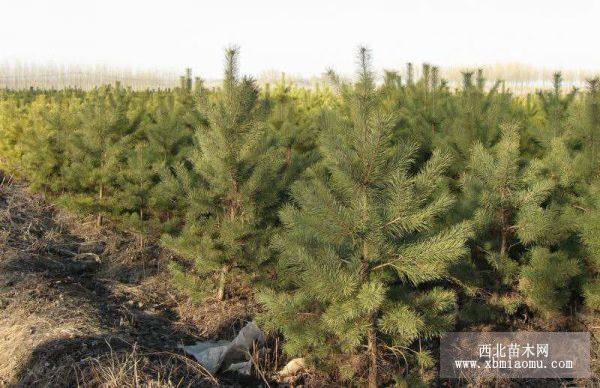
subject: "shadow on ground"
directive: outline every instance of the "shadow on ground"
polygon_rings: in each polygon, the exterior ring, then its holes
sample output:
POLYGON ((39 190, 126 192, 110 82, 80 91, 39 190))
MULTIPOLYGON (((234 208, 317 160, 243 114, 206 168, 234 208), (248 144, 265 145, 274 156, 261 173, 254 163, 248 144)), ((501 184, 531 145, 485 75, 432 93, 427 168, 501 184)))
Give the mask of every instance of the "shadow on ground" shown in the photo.
MULTIPOLYGON (((178 321, 178 314, 161 300, 166 295, 140 295, 135 293, 135 283, 157 275, 157 271, 145 269, 140 275, 139 261, 114 265, 104 247, 112 242, 106 240, 101 246, 89 244, 79 236, 72 234, 53 209, 40 198, 29 194, 21 187, 0 186, 0 386, 54 386, 58 387, 87 386, 132 386, 153 384, 157 386, 208 386, 214 383, 198 365, 182 354, 177 345, 191 343, 199 338, 199 333, 178 321), (92 252, 82 252, 82 247, 87 248, 92 252)), ((146 247, 151 256, 153 247, 146 247)))

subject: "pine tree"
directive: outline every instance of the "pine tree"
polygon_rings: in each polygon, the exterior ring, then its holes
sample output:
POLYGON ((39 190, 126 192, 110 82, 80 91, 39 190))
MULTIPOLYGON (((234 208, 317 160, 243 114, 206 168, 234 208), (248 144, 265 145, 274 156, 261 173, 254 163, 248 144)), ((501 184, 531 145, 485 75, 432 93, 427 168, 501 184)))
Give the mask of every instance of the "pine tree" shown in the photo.
POLYGON ((151 101, 148 110, 148 118, 142 125, 142 137, 147 141, 150 152, 154 155, 152 167, 155 174, 155 182, 149 194, 148 203, 153 213, 153 218, 160 222, 160 228, 162 232, 173 233, 183 221, 185 210, 185 199, 181 194, 183 190, 181 179, 188 174, 187 160, 193 148, 193 138, 194 128, 204 123, 202 116, 197 109, 198 101, 205 97, 205 91, 201 86, 201 82, 197 80, 195 92, 191 92, 186 89, 180 89, 151 101))
POLYGON ((299 110, 299 97, 295 95, 291 86, 283 79, 274 86, 273 90, 266 99, 269 106, 269 112, 266 122, 265 138, 257 152, 262 154, 263 160, 270 160, 269 164, 274 170, 268 175, 275 178, 271 184, 262 187, 267 188, 267 192, 257 194, 264 200, 266 195, 274 197, 266 202, 272 206, 262 208, 263 213, 259 216, 264 225, 274 225, 280 223, 277 214, 280 207, 289 200, 289 193, 291 185, 303 174, 306 169, 318 159, 315 141, 318 131, 315 127, 318 118, 311 119, 299 110))
MULTIPOLYGON (((358 82, 355 86, 339 85, 342 96, 350 108, 347 116, 330 122, 319 137, 319 151, 324 159, 307 172, 309 179, 294 184, 292 191, 293 201, 280 212, 284 230, 274 239, 274 247, 280 254, 280 275, 285 286, 279 291, 265 291, 260 298, 266 310, 261 320, 265 328, 282 332, 286 338, 285 351, 292 356, 307 356, 320 365, 336 366, 347 379, 353 375, 352 358, 368 359, 368 386, 375 387, 379 382, 378 364, 385 348, 399 355, 412 351, 409 347, 415 340, 431 338, 452 327, 455 302, 454 292, 442 286, 449 266, 467 252, 464 245, 469 229, 465 224, 443 229, 437 220, 454 202, 441 177, 450 160, 437 152, 416 174, 411 173, 413 152, 407 147, 392 147, 394 115, 381 107, 381 95, 375 88, 368 50, 361 49, 359 55, 360 65, 358 82)), ((423 360, 428 359, 426 352, 415 351, 423 360)))
POLYGON ((64 189, 64 183, 62 174, 65 163, 65 149, 66 145, 79 123, 77 112, 80 106, 78 99, 58 97, 46 97, 42 95, 36 98, 28 107, 27 112, 24 116, 26 123, 25 130, 21 139, 21 144, 23 148, 23 156, 21 160, 22 168, 26 173, 28 181, 33 189, 54 192, 58 192, 64 189))
POLYGON ((409 63, 406 64, 406 73, 407 85, 412 85, 414 81, 414 73, 413 64, 409 62, 409 63))
POLYGON ((423 76, 417 81, 403 86, 397 73, 388 71, 385 77, 382 92, 384 96, 382 103, 388 108, 396 113, 397 119, 394 130, 395 134, 395 141, 400 144, 408 142, 417 144, 420 150, 419 159, 427 158, 433 150, 434 141, 443 129, 443 122, 450 113, 450 94, 448 89, 440 84, 438 69, 424 63, 423 68, 423 76))
MULTIPOLYGON (((551 278, 554 282, 547 281, 546 284, 553 284, 562 290, 556 290, 551 294, 541 289, 537 292, 540 303, 555 304, 557 300, 564 303, 567 299, 566 291, 570 288, 576 288, 576 295, 583 295, 585 303, 590 309, 598 309, 600 305, 598 301, 598 281, 600 269, 598 258, 599 247, 596 240, 598 232, 598 194, 596 185, 588 183, 593 177, 589 168, 590 154, 589 142, 586 147, 585 135, 593 125, 593 105, 589 100, 590 96, 585 96, 581 105, 569 102, 569 113, 573 115, 570 122, 565 112, 559 116, 557 125, 563 128, 563 135, 551 138, 546 147, 546 152, 543 157, 532 160, 524 178, 531 183, 543 179, 551 183, 549 194, 544 202, 546 208, 552 211, 555 215, 552 227, 554 239, 546 243, 554 252, 544 254, 550 256, 554 255, 556 259, 540 262, 539 267, 546 266, 546 270, 554 266, 568 265, 557 269, 551 278), (562 264, 556 260, 557 254, 563 257, 562 264), (581 121, 572 121, 576 117, 581 121), (564 257, 564 253, 568 253, 568 258, 564 257), (546 298, 552 300, 542 302, 546 298), (571 282, 565 282, 570 277, 571 282), (573 132, 572 126, 576 124, 573 132)), ((523 280, 525 284, 530 283, 527 278, 523 280)), ((554 95, 558 95, 556 85, 554 95)))
POLYGON ((195 185, 188 190, 188 209, 185 226, 178 237, 164 237, 164 243, 194 262, 193 270, 189 272, 179 265, 173 264, 174 279, 178 285, 195 296, 204 296, 208 283, 199 284, 199 275, 218 272, 216 298, 221 301, 225 296, 228 280, 234 270, 239 270, 243 273, 255 269, 264 254, 265 239, 269 229, 256 227, 260 224, 261 207, 268 208, 275 195, 266 195, 269 185, 275 178, 271 176, 273 169, 262 155, 261 146, 264 136, 264 129, 260 125, 259 91, 253 80, 246 78, 240 79, 238 75, 237 49, 226 50, 226 65, 223 89, 210 98, 203 109, 208 125, 196 131, 196 149, 191 158, 194 172, 198 177, 195 185))
POLYGON ((114 87, 105 87, 96 89, 88 94, 82 103, 80 112, 79 125, 70 137, 65 146, 65 157, 68 161, 63 170, 66 190, 71 193, 63 197, 62 203, 67 206, 86 211, 91 211, 100 214, 97 222, 101 223, 101 214, 110 212, 109 196, 124 156, 122 151, 127 148, 123 144, 130 141, 130 135, 136 131, 143 118, 143 107, 139 101, 135 101, 132 92, 118 85, 114 87))
POLYGON ((587 197, 582 206, 578 207, 584 212, 577 214, 580 237, 584 248, 582 255, 585 260, 586 267, 583 291, 584 300, 587 307, 594 311, 600 311, 600 181, 596 181, 590 185, 587 197))
MULTIPOLYGON (((527 172, 523 163, 519 148, 519 134, 514 126, 504 126, 501 140, 490 149, 478 143, 473 149, 467 170, 462 179, 464 205, 473 210, 472 217, 478 232, 475 249, 477 257, 484 259, 490 267, 480 267, 480 285, 489 292, 488 303, 505 311, 509 315, 515 314, 522 303, 547 315, 558 314, 570 298, 568 285, 580 272, 580 262, 567 252, 556 250, 559 244, 569 238, 573 228, 569 213, 565 213, 563 204, 557 201, 561 194, 560 179, 539 167, 552 165, 541 161, 533 161, 527 172), (562 270, 561 276, 549 276, 547 272, 550 268, 562 270), (547 301, 548 295, 555 295, 552 301, 547 301)), ((555 154, 563 157, 560 161, 565 162, 564 154, 555 154)), ((564 176, 564 184, 568 184, 568 177, 564 176)), ((554 149, 559 150, 559 142, 554 149)))
POLYGON ((583 98, 583 106, 578 111, 574 118, 574 136, 578 144, 582 151, 583 158, 580 168, 587 173, 587 182, 589 183, 599 176, 600 166, 600 78, 595 78, 588 81, 588 89, 583 98))
POLYGON ((23 122, 23 118, 27 108, 20 106, 17 99, 13 97, 0 100, 0 169, 6 173, 15 174, 23 173, 20 161, 23 154, 21 140, 26 127, 23 122))
POLYGON ((523 266, 520 272, 519 288, 524 295, 528 305, 546 314, 546 316, 553 314, 559 313, 570 300, 571 296, 571 291, 570 284, 576 276, 581 274, 580 262, 575 258, 571 258, 563 251, 558 251, 552 252, 547 248, 534 247, 531 251, 527 264, 523 266))
POLYGON ((484 88, 486 82, 481 71, 477 72, 475 83, 472 77, 476 74, 472 71, 462 72, 463 80, 462 88, 454 98, 450 99, 450 106, 446 107, 438 125, 442 132, 432 140, 434 148, 440 148, 451 154, 455 160, 451 173, 456 174, 464 170, 464 162, 468 160, 470 151, 474 142, 479 142, 488 147, 494 144, 501 135, 501 124, 514 120, 510 94, 499 92, 500 83, 496 82, 487 92, 484 88))
POLYGON ((151 222, 155 223, 159 220, 150 218, 150 194, 157 181, 157 175, 154 166, 157 156, 146 142, 141 141, 131 144, 126 142, 122 143, 129 148, 128 152, 124 152, 124 160, 115 173, 114 190, 111 200, 111 207, 116 216, 120 218, 126 228, 137 232, 141 247, 144 243, 144 236, 157 228, 151 222))
POLYGON ((577 90, 575 89, 563 96, 562 87, 562 75, 559 71, 553 74, 553 89, 550 91, 539 91, 538 94, 544 114, 546 118, 546 123, 540 129, 536 135, 539 140, 544 144, 548 145, 553 138, 561 136, 565 131, 565 126, 570 106, 576 96, 577 90))

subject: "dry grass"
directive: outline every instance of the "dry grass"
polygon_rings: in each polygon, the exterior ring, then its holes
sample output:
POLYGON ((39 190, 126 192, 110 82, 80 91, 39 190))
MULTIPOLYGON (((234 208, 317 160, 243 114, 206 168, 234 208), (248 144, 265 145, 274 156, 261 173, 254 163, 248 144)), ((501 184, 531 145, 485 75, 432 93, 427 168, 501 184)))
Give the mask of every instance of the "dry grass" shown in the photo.
MULTIPOLYGON (((61 338, 71 336, 80 331, 75 323, 59 325, 45 317, 41 317, 36 315, 29 315, 21 311, 9 318, 4 317, 0 323, 0 376, 5 376, 0 379, 0 383, 9 384, 15 383, 15 378, 14 373, 19 370, 28 360, 32 349, 34 349, 48 338, 61 338)), ((51 371, 54 375, 59 375, 61 371, 55 369, 51 371)), ((48 374, 46 377, 48 381, 56 380, 48 374)))
POLYGON ((209 338, 233 338, 237 333, 256 313, 258 309, 256 301, 249 297, 251 290, 244 294, 241 291, 230 296, 227 300, 219 302, 208 300, 204 303, 200 304, 194 304, 191 300, 186 298, 177 300, 175 310, 180 317, 182 322, 200 329, 202 337, 209 338))
POLYGON ((588 382, 584 382, 591 387, 600 387, 600 315, 592 311, 587 311, 586 314, 580 315, 581 331, 589 331, 591 335, 591 363, 590 367, 594 377, 588 382))
POLYGON ((111 347, 109 353, 97 358, 86 359, 77 369, 78 383, 84 386, 96 386, 109 388, 168 387, 178 387, 198 385, 208 386, 212 385, 218 386, 217 380, 207 372, 198 364, 179 354, 167 352, 160 353, 156 352, 143 352, 134 344, 129 351, 121 352, 115 352, 111 347), (186 378, 181 377, 180 369, 186 369, 186 378), (188 378, 191 373, 198 376, 192 380, 188 378))
POLYGON ((214 379, 203 370, 201 366, 181 353, 177 345, 201 339, 202 330, 180 319, 176 311, 186 299, 168 291, 166 275, 161 271, 167 258, 163 251, 151 245, 139 250, 134 237, 110 228, 97 228, 93 223, 56 210, 39 196, 27 193, 23 187, 3 183, 0 187, 0 386, 29 386, 178 387, 214 385, 214 379), (73 272, 77 252, 95 247, 100 241, 102 266, 90 272, 73 272))

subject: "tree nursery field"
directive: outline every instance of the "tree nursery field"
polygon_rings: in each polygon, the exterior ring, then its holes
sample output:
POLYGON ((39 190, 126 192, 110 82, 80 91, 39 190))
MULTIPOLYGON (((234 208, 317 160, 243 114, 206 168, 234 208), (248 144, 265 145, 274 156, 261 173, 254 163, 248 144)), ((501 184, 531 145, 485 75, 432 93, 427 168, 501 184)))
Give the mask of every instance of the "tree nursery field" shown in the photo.
POLYGON ((134 90, 115 84, 84 90, 0 90, 0 386, 107 386, 111 387, 264 386, 518 386, 595 386, 597 379, 508 380, 501 378, 444 379, 438 374, 440 335, 451 331, 522 331, 591 332, 591 373, 600 373, 600 78, 589 79, 585 88, 564 90, 560 73, 554 74, 554 88, 525 95, 512 94, 502 83, 485 80, 483 71, 465 71, 461 88, 451 88, 435 66, 423 65, 417 78, 410 63, 404 76, 389 70, 377 77, 367 48, 358 49, 356 77, 349 81, 330 70, 327 84, 305 89, 285 80, 260 87, 253 78, 239 75, 237 48, 227 49, 222 86, 209 88, 188 73, 176 89, 134 90), (185 347, 195 342, 238 339, 257 326, 261 337, 245 350, 248 357, 210 367, 185 347))

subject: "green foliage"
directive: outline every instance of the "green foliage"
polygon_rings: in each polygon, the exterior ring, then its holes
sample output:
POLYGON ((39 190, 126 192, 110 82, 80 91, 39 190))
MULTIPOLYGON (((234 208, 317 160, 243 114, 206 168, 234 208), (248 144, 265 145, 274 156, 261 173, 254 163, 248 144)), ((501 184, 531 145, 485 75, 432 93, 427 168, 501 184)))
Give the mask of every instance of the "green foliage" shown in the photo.
POLYGON ((77 112, 80 107, 78 101, 69 99, 61 100, 55 100, 39 95, 30 105, 26 116, 27 120, 21 143, 23 148, 22 169, 28 172, 28 177, 33 188, 38 189, 56 191, 64 187, 64 183, 61 170, 67 160, 66 147, 70 137, 79 123, 77 116, 77 112))
POLYGON ((594 314, 600 306, 600 80, 591 78, 584 90, 563 91, 561 73, 554 74, 554 88, 525 96, 514 95, 499 82, 488 82, 481 71, 464 71, 462 85, 455 89, 441 78, 437 67, 424 64, 419 77, 410 63, 405 77, 393 70, 385 71, 381 86, 370 69, 368 50, 361 50, 358 83, 345 83, 331 71, 331 83, 304 89, 285 79, 261 89, 252 79, 238 76, 237 50, 228 50, 223 86, 209 90, 188 71, 176 89, 136 91, 116 85, 89 90, 0 90, 0 168, 3 181, 12 176, 28 180, 31 187, 64 206, 108 219, 139 236, 139 242, 160 240, 180 255, 169 266, 174 286, 198 302, 216 294, 220 298, 235 291, 235 282, 254 282, 265 309, 260 321, 265 329, 284 333, 286 354, 306 357, 338 379, 361 380, 367 368, 380 384, 395 380, 399 386, 427 385, 435 360, 435 337, 446 330, 469 329, 481 324, 500 330, 511 330, 543 320, 550 322, 575 311, 594 314), (378 364, 396 367, 378 369, 378 364))
POLYGON ((576 96, 576 88, 564 96, 562 92, 562 74, 559 72, 553 74, 553 89, 550 91, 539 91, 538 94, 545 118, 545 122, 537 128, 538 130, 536 134, 537 139, 543 144, 549 144, 555 138, 559 137, 564 134, 570 107, 576 96))
POLYGON ((571 139, 575 147, 581 151, 581 156, 578 167, 586 175, 588 183, 597 178, 600 170, 600 79, 596 78, 588 81, 588 88, 582 99, 578 103, 577 109, 574 110, 570 123, 572 128, 571 133, 571 139))
POLYGON ((480 71, 475 85, 472 80, 473 72, 464 72, 463 77, 463 87, 457 94, 455 98, 450 99, 451 104, 448 108, 448 113, 443 116, 440 126, 447 135, 434 137, 434 141, 437 146, 450 152, 455 161, 451 172, 456 173, 461 171, 464 161, 468 160, 473 142, 478 142, 487 147, 494 145, 501 133, 501 125, 514 121, 515 117, 512 106, 510 93, 500 90, 500 83, 496 82, 489 90, 485 90, 485 81, 480 71))
POLYGON ((583 293, 585 300, 586 305, 591 309, 596 311, 600 311, 600 279, 597 278, 587 282, 583 289, 583 293))
MULTIPOLYGON (((587 211, 580 224, 580 236, 585 248, 584 252, 587 271, 587 280, 583 288, 583 295, 587 306, 593 310, 600 311, 600 211, 598 207, 587 211)), ((597 192, 593 192, 596 201, 596 205, 600 205, 600 200, 598 200, 597 192)))
POLYGON ((568 167, 568 152, 559 140, 553 141, 550 151, 554 151, 541 160, 532 160, 529 166, 525 167, 520 157, 518 132, 514 126, 504 126, 501 140, 489 150, 481 144, 476 144, 473 148, 470 160, 462 180, 465 207, 476 225, 478 245, 476 260, 485 259, 486 263, 477 263, 482 272, 481 279, 491 274, 497 274, 493 283, 479 283, 489 292, 488 303, 501 309, 508 315, 515 315, 521 302, 532 308, 549 313, 559 313, 561 308, 569 302, 571 294, 567 284, 580 273, 579 259, 568 257, 568 252, 555 252, 551 255, 546 247, 556 247, 565 242, 575 233, 570 210, 566 209, 572 184, 571 179, 575 179, 568 167), (532 259, 526 265, 525 251, 531 248, 532 259), (565 288, 549 302, 544 300, 553 295, 561 286, 565 288), (562 275, 553 279, 549 272, 561 270, 562 275), (519 289, 524 298, 519 298, 519 289))
POLYGON ((25 127, 23 123, 27 108, 19 106, 19 100, 15 98, 11 99, 0 100, 0 168, 6 172, 16 174, 20 174, 20 162, 23 152, 21 141, 25 127))
POLYGON ((252 79, 238 77, 237 49, 229 49, 226 53, 226 65, 222 92, 205 101, 202 110, 208 124, 199 128, 195 134, 195 149, 190 158, 197 180, 187 193, 189 202, 184 228, 178 236, 164 238, 165 244, 195 262, 195 270, 199 273, 220 271, 216 297, 221 300, 225 294, 225 286, 230 272, 237 268, 249 271, 256 270, 261 260, 267 258, 265 246, 270 229, 264 218, 270 215, 264 209, 271 209, 279 202, 278 179, 277 173, 280 169, 283 161, 271 151, 266 129, 261 123, 262 112, 259 100, 259 91, 252 79))
POLYGON ((588 212, 580 224, 581 226, 581 237, 587 250, 587 257, 590 268, 596 273, 600 272, 600 210, 596 210, 588 212))
POLYGON ((569 259, 567 255, 561 252, 551 252, 546 248, 534 248, 531 252, 531 258, 528 264, 522 267, 519 288, 523 293, 529 305, 547 314, 558 313, 569 300, 570 296, 569 282, 576 276, 580 274, 579 262, 574 259, 569 259))
MULTIPOLYGON (((363 49, 360 53, 359 81, 355 85, 337 84, 348 110, 347 114, 332 119, 329 126, 323 128, 318 145, 322 160, 308 171, 306 179, 292 186, 292 204, 286 205, 280 214, 284 229, 273 239, 274 248, 280 253, 280 267, 285 281, 279 292, 266 291, 259 296, 266 310, 261 320, 268 329, 281 330, 286 338, 285 351, 292 356, 310 355, 313 362, 343 371, 349 379, 354 371, 343 361, 354 355, 377 354, 380 344, 400 349, 410 345, 418 338, 432 338, 453 326, 455 296, 452 291, 430 283, 448 278, 448 267, 466 254, 465 241, 470 228, 463 224, 444 228, 439 221, 452 205, 453 199, 448 190, 443 174, 449 163, 448 157, 436 152, 417 173, 409 171, 414 165, 414 148, 393 146, 394 114, 381 105, 381 91, 375 88, 373 75, 369 67, 369 52, 363 49)), ((370 363, 370 373, 377 375, 377 361, 370 363)))
POLYGON ((151 191, 154 185, 155 173, 153 166, 156 156, 148 144, 143 142, 139 142, 133 146, 134 148, 125 153, 123 168, 115 173, 115 180, 118 190, 114 194, 112 199, 114 203, 111 207, 123 218, 124 224, 128 227, 145 234, 149 234, 149 227, 145 223, 149 207, 149 202, 151 191))
POLYGON ((124 150, 129 149, 127 145, 141 120, 141 110, 134 106, 135 101, 127 91, 118 86, 114 88, 109 87, 94 90, 82 101, 77 128, 73 132, 65 147, 65 162, 62 173, 65 186, 73 195, 67 196, 66 201, 70 206, 87 211, 104 212, 110 212, 109 197, 115 185, 115 180, 124 159, 124 150), (85 209, 89 202, 86 197, 94 194, 97 198, 92 209, 85 209))

